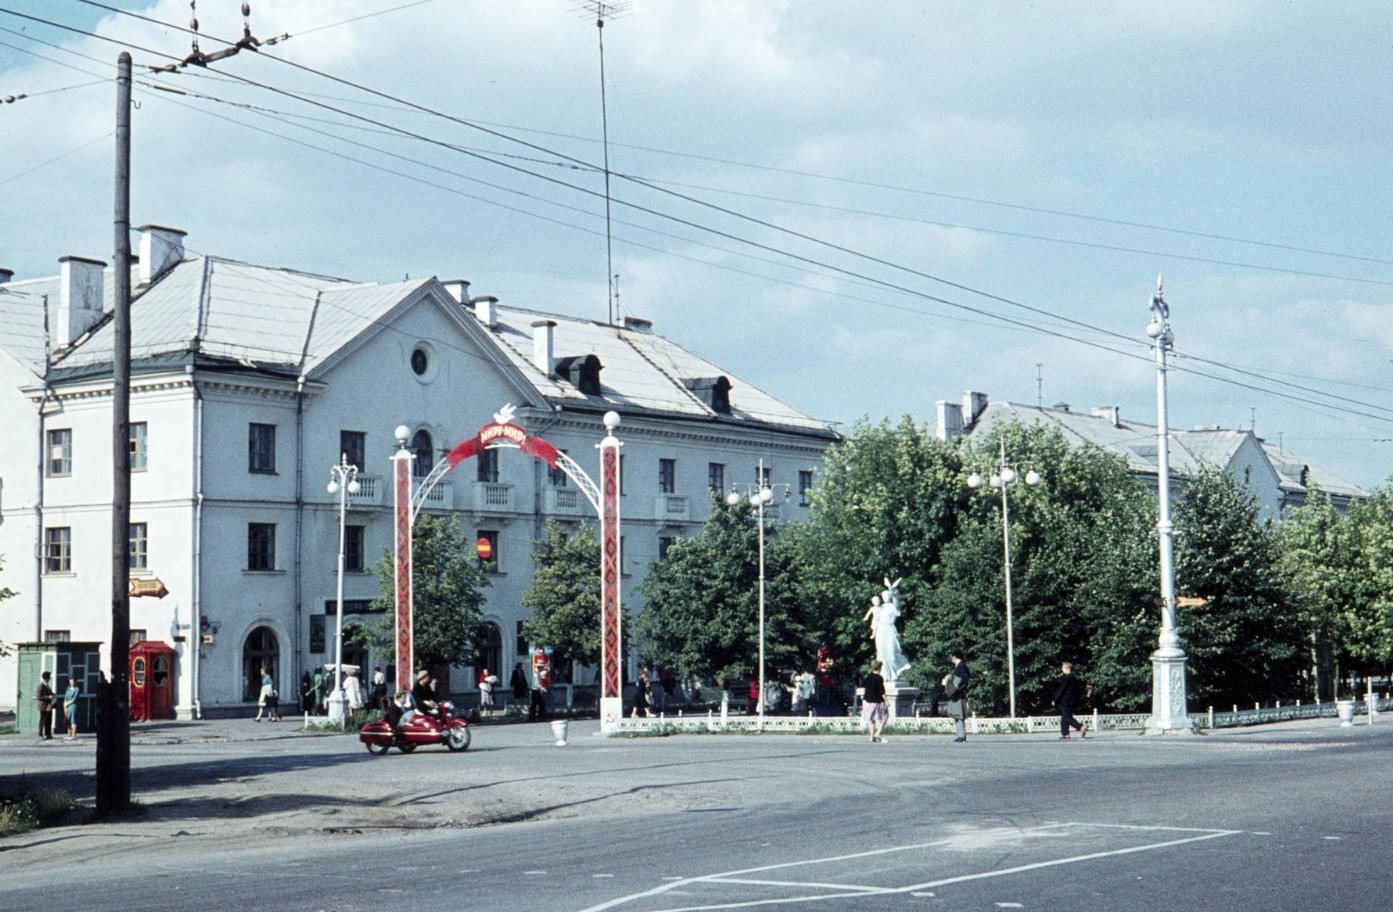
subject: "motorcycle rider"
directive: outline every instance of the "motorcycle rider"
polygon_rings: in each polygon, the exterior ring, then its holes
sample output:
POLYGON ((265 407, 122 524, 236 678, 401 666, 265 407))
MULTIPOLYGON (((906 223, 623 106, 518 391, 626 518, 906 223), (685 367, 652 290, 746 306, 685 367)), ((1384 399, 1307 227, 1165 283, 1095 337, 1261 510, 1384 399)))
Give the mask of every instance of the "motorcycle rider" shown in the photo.
POLYGON ((438 704, 436 694, 430 683, 429 673, 425 670, 417 671, 416 681, 412 688, 411 693, 412 698, 418 711, 429 713, 439 718, 438 704))

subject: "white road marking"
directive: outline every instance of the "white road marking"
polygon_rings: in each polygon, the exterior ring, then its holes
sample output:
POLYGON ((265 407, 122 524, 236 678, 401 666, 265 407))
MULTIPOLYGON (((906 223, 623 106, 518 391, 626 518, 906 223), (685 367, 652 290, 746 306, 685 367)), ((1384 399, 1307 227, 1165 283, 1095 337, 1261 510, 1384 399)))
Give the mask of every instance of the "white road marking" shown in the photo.
POLYGON ((741 875, 805 866, 854 860, 921 849, 952 845, 953 838, 819 858, 780 863, 701 876, 676 879, 655 888, 588 907, 580 912, 600 912, 643 899, 661 895, 682 886, 704 883, 760 883, 803 889, 826 889, 838 892, 767 899, 672 907, 657 912, 709 912, 768 905, 779 905, 839 899, 860 895, 908 894, 915 896, 934 895, 925 892, 930 888, 959 883, 1013 875, 1024 872, 1150 851, 1240 834, 1244 831, 1174 827, 1060 822, 1014 831, 1019 836, 1062 827, 1125 829, 1130 831, 1192 833, 1196 835, 1145 845, 1097 852, 995 870, 955 876, 903 887, 871 888, 855 885, 806 883, 741 879, 741 875))

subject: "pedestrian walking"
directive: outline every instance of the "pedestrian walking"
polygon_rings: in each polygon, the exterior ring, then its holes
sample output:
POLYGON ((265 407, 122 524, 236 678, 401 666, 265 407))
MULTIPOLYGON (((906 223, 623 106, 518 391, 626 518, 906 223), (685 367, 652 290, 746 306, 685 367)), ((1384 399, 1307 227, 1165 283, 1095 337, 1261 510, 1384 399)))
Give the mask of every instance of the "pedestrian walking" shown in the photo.
POLYGON ((312 676, 312 686, 311 690, 313 707, 312 712, 317 715, 324 714, 326 693, 324 672, 321 666, 316 666, 312 676))
POLYGON ((388 704, 386 678, 381 666, 377 666, 372 676, 371 706, 375 709, 385 710, 388 704))
POLYGON ((258 699, 258 713, 254 718, 254 722, 261 722, 264 714, 268 722, 275 722, 280 720, 278 709, 278 693, 275 687, 273 678, 266 667, 260 667, 261 682, 258 699))
POLYGON ((1061 663, 1061 674, 1053 699, 1053 705, 1060 711, 1061 740, 1070 740, 1070 727, 1077 729, 1081 738, 1086 738, 1086 723, 1078 721, 1073 715, 1074 709, 1082 703, 1084 696, 1084 685, 1073 673, 1073 667, 1071 662, 1066 661, 1061 663))
POLYGON ((534 662, 530 685, 529 721, 545 721, 547 717, 547 706, 546 702, 549 688, 549 671, 534 662))
POLYGON ((651 686, 647 667, 641 667, 635 689, 635 701, 630 717, 652 716, 650 705, 651 691, 651 686))
POLYGON ((481 713, 486 716, 491 716, 495 705, 494 696, 494 689, 499 682, 497 676, 491 672, 488 667, 482 667, 478 683, 480 694, 480 705, 481 713))
POLYGON ((307 670, 302 675, 300 683, 300 690, 302 713, 309 714, 313 711, 313 699, 311 675, 307 670))
POLYGON ((528 678, 522 667, 521 662, 516 662, 510 677, 510 687, 514 700, 519 703, 527 698, 529 689, 528 678))
POLYGON ((36 697, 39 713, 39 739, 44 740, 51 740, 53 736, 53 707, 55 695, 50 683, 51 675, 50 671, 42 671, 41 680, 36 691, 36 697))
POLYGON ((68 677, 68 685, 63 698, 63 706, 67 730, 67 740, 75 740, 78 734, 77 713, 77 705, 80 694, 77 677, 68 677))
POLYGON ((344 695, 347 700, 350 710, 356 712, 362 710, 365 702, 362 684, 357 676, 358 672, 356 668, 346 671, 343 681, 344 695))
POLYGON ((888 718, 885 684, 882 674, 883 662, 877 659, 872 662, 869 673, 863 680, 863 692, 862 715, 869 728, 870 743, 885 743, 882 733, 888 718))
POLYGON ((798 671, 791 680, 790 690, 792 702, 792 712, 796 715, 802 715, 808 712, 809 705, 815 693, 815 677, 808 671, 798 671))
POLYGON ((970 671, 960 650, 950 654, 953 667, 943 679, 942 684, 946 701, 946 714, 954 720, 955 734, 954 743, 962 743, 966 741, 966 730, 965 721, 968 710, 967 696, 970 683, 970 671))

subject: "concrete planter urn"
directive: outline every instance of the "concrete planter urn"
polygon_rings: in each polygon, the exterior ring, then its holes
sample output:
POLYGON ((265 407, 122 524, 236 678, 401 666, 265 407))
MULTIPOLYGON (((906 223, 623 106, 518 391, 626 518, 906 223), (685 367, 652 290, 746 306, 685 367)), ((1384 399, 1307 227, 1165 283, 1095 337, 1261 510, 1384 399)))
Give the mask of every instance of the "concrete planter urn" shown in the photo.
POLYGON ((1337 716, 1340 720, 1341 727, 1352 727, 1355 710, 1355 701, 1351 700, 1336 700, 1337 716))
POLYGON ((563 719, 551 721, 550 726, 555 739, 556 746, 566 746, 567 742, 568 726, 568 720, 563 719))

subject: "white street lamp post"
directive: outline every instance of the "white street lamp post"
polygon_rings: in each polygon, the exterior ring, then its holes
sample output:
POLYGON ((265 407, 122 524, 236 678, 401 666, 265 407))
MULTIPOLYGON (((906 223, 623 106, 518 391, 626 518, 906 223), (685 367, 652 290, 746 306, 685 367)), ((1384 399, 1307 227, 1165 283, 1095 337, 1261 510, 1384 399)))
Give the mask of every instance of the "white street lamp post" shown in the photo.
MULTIPOLYGON (((765 477, 763 459, 758 462, 758 484, 745 486, 749 504, 755 508, 758 525, 758 638, 757 699, 758 729, 763 732, 765 712, 765 577, 765 506, 772 501, 774 494, 765 477)), ((738 505, 743 500, 738 485, 733 485, 726 502, 732 506, 738 505)), ((791 490, 785 485, 785 497, 791 490)))
MULTIPOLYGON (((1002 440, 999 467, 990 475, 989 482, 991 486, 1000 488, 1002 513, 1007 647, 1009 702, 1009 715, 1013 720, 1016 716, 1016 689, 1014 659, 1013 614, 1010 541, 1009 536, 1009 512, 1008 487, 1021 479, 1016 470, 1007 463, 1004 444, 1002 440)), ((1042 480, 1036 471, 1028 470, 1023 477, 1027 485, 1035 486, 1042 480)), ((974 471, 967 479, 968 487, 975 489, 982 485, 983 477, 974 471)))
POLYGON ((1161 278, 1158 274, 1156 290, 1150 302, 1151 318, 1145 330, 1154 343, 1157 372, 1157 458, 1158 528, 1162 614, 1158 648, 1153 654, 1153 711, 1146 724, 1147 733, 1190 730, 1192 726, 1186 707, 1186 655, 1181 647, 1176 622, 1176 602, 1174 580, 1173 529, 1170 514, 1170 502, 1167 397, 1166 384, 1167 352, 1173 348, 1174 338, 1170 328, 1168 306, 1163 298, 1161 278))
POLYGON ((331 477, 327 487, 328 494, 339 496, 339 534, 338 543, 334 689, 329 702, 329 718, 344 725, 348 714, 343 686, 343 654, 342 650, 343 616, 343 597, 345 566, 346 522, 346 502, 348 494, 357 494, 360 490, 360 484, 357 479, 358 467, 347 463, 346 454, 341 454, 341 462, 331 467, 331 477))

